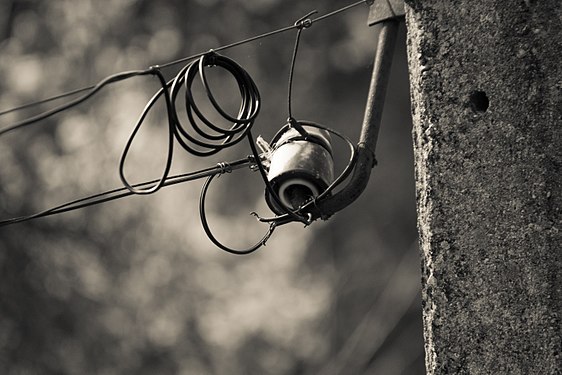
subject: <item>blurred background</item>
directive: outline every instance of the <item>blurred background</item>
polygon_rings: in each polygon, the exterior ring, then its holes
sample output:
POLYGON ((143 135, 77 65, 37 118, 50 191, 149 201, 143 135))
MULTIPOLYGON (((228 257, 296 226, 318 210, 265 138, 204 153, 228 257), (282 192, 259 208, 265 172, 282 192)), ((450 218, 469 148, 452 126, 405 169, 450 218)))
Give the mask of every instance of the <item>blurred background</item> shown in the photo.
MULTIPOLYGON (((0 228, 0 374, 424 374, 424 365, 410 114, 404 26, 397 45, 377 150, 378 163, 365 192, 354 204, 325 222, 319 221, 304 229, 301 223, 280 227, 262 250, 245 257, 220 252, 204 235, 197 211, 201 181, 169 187, 151 196, 133 197, 52 217, 0 228)), ((322 15, 348 3, 340 1, 252 0, 53 0, 3 0, 0 4, 0 111, 90 84, 119 71, 146 68, 291 24, 314 8, 322 15)), ((29 214, 81 197, 121 186, 118 174, 118 159, 140 112, 158 85, 153 78, 143 77, 108 86, 91 101, 42 122, 0 137, 0 219, 29 214)), ((304 30, 295 73, 293 116, 324 124, 357 141, 364 110, 378 30, 367 26, 368 7, 363 5, 304 30)), ((223 52, 249 71, 262 94, 263 106, 253 131, 269 140, 285 122, 288 70, 296 31, 292 31, 223 52)), ((258 173, 243 170, 218 178, 209 191, 209 222, 220 241, 239 248, 255 243, 267 229, 249 214, 253 211, 269 216, 258 173)), ((149 117, 134 144, 125 173, 135 182, 160 176, 163 167, 167 134, 164 112, 159 108, 149 117)), ((185 172, 249 155, 248 145, 242 143, 211 158, 194 158, 177 147, 172 172, 185 172)), ((65 100, 0 117, 0 128, 58 104, 65 100)), ((347 156, 343 151, 336 156, 338 167, 344 166, 347 156)), ((171 78, 182 65, 163 71, 171 78)))

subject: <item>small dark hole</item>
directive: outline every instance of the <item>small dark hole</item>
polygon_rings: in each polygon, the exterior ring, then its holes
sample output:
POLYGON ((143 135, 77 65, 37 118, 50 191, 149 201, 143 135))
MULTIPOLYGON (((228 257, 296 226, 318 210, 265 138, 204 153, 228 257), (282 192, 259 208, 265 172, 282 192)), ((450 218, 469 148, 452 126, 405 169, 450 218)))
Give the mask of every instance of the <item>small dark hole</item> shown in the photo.
POLYGON ((309 200, 313 195, 313 193, 309 187, 302 185, 295 184, 287 187, 284 193, 286 200, 291 203, 291 208, 296 209, 309 200))
POLYGON ((484 91, 474 91, 470 94, 470 98, 471 106, 474 111, 481 112, 486 112, 489 106, 489 99, 484 91))

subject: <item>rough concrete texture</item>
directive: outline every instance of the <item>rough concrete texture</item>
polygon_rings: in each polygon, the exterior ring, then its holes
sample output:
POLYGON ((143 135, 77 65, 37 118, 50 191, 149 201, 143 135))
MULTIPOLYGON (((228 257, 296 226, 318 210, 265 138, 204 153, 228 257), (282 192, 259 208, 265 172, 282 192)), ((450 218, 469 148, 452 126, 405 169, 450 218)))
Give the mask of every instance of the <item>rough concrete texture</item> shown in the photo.
POLYGON ((561 96, 562 16, 560 0, 511 0, 507 1, 461 0, 407 0, 408 49, 412 99, 419 225, 423 263, 423 291, 427 373, 432 374, 561 374, 561 331, 561 219, 562 105, 561 96))

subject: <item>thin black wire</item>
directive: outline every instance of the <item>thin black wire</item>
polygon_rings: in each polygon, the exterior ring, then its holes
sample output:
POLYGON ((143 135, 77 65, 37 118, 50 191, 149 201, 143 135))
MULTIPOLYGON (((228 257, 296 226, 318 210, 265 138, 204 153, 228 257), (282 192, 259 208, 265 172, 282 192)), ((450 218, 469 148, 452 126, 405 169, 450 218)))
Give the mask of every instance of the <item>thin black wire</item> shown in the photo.
MULTIPOLYGON (((255 214, 261 222, 269 222, 269 229, 260 240, 250 247, 245 249, 234 249, 222 243, 216 238, 211 229, 208 222, 205 209, 205 205, 208 189, 215 176, 209 176, 202 187, 200 198, 199 211, 201 223, 206 234, 213 244, 223 250, 232 254, 241 255, 249 254, 264 246, 273 233, 278 224, 284 224, 294 221, 298 221, 308 225, 312 223, 312 215, 302 213, 303 207, 293 211, 283 203, 268 178, 267 172, 261 162, 257 162, 256 166, 265 185, 268 193, 278 205, 285 211, 284 215, 277 216, 271 219, 264 219, 255 214)), ((297 33, 290 65, 289 74, 287 96, 288 124, 281 130, 284 131, 294 127, 304 136, 308 135, 301 124, 293 118, 291 105, 292 99, 292 87, 297 56, 302 30, 311 26, 311 20, 307 18, 318 11, 312 11, 295 22, 297 29, 297 33)), ((355 161, 355 149, 352 143, 348 141, 351 146, 351 157, 348 166, 329 188, 314 200, 320 199, 329 194, 333 188, 343 181, 351 171, 352 165, 355 161)), ((249 128, 248 129, 247 136, 249 145, 255 159, 260 160, 256 144, 249 128)), ((315 124, 313 126, 323 128, 325 127, 315 124)), ((220 111, 220 107, 215 106, 216 109, 220 111)), ((216 104, 213 99, 214 106, 216 104)))
MULTIPOLYGON (((261 34, 239 41, 218 47, 212 49, 213 51, 218 52, 235 47, 252 42, 258 40, 269 37, 292 30, 298 27, 297 25, 292 25, 261 34)), ((206 54, 208 52, 201 52, 196 54, 175 60, 174 61, 159 65, 158 66, 162 68, 168 67, 198 58, 206 54)))
MULTIPOLYGON (((151 69, 130 71, 118 73, 107 77, 94 86, 90 92, 65 104, 61 105, 39 114, 13 124, 0 130, 0 136, 11 131, 27 126, 47 118, 70 108, 78 105, 90 98, 107 85, 113 83, 134 77, 145 75, 153 74, 158 76, 160 74, 158 70, 151 68, 151 69)), ((72 92, 74 94, 78 93, 85 90, 79 89, 72 92)), ((64 97, 62 95, 61 94, 57 98, 64 97)))
MULTIPOLYGON (((310 12, 296 21, 294 25, 298 27, 290 65, 289 72, 287 95, 287 102, 288 124, 284 127, 284 131, 294 127, 302 136, 306 138, 308 134, 298 121, 292 116, 292 89, 294 77, 294 73, 301 35, 303 30, 311 26, 312 22, 308 17, 318 12, 315 10, 310 12)), ((279 208, 280 207, 285 213, 284 218, 290 218, 291 221, 299 221, 308 226, 312 221, 311 215, 302 215, 299 209, 294 210, 283 203, 268 178, 267 173, 262 165, 257 165, 258 169, 265 185, 267 192, 279 208)), ((249 139, 250 146, 254 155, 257 155, 257 149, 252 136, 249 139)), ((270 220, 272 222, 276 222, 277 216, 270 220)), ((268 221, 261 218, 260 221, 268 221)))
POLYGON ((253 124, 259 113, 261 102, 259 91, 255 83, 247 72, 233 60, 220 55, 213 51, 201 57, 198 63, 193 62, 184 67, 176 77, 171 88, 173 106, 173 113, 177 115, 176 104, 176 99, 182 86, 185 86, 185 107, 191 128, 196 134, 192 135, 182 124, 177 116, 175 117, 177 131, 176 138, 186 151, 197 156, 206 156, 214 154, 225 148, 235 145, 245 137, 247 131, 253 124), (229 115, 217 102, 207 81, 206 67, 220 67, 232 75, 236 82, 241 96, 239 111, 236 117, 229 115), (212 106, 224 120, 233 123, 229 128, 216 125, 203 114, 193 97, 192 87, 194 79, 198 75, 209 100, 212 106), (201 127, 198 123, 202 123, 206 128, 201 127))
POLYGON ((48 98, 33 102, 28 103, 15 107, 6 110, 0 111, 0 116, 2 116, 10 113, 29 108, 59 99, 75 95, 82 92, 90 90, 96 87, 96 85, 92 85, 85 87, 74 90, 56 95, 48 98))
POLYGON ((171 82, 165 82, 163 77, 159 75, 162 87, 147 104, 127 141, 119 162, 119 175, 124 185, 132 192, 136 194, 151 194, 157 192, 163 185, 171 169, 173 154, 174 138, 188 152, 197 156, 206 156, 214 154, 241 141, 252 126, 259 112, 261 101, 258 89, 251 77, 244 69, 231 59, 213 52, 209 52, 198 60, 191 62, 184 67, 171 82), (168 123, 168 144, 166 162, 160 180, 151 186, 139 188, 134 187, 125 176, 125 166, 128 154, 136 136, 153 106, 164 93, 168 123), (241 101, 239 111, 236 117, 231 116, 223 110, 214 98, 206 77, 205 68, 211 66, 221 67, 230 73, 234 78, 238 86, 241 96, 241 101), (206 117, 199 109, 193 97, 191 87, 197 74, 199 76, 209 100, 215 109, 225 120, 233 122, 231 128, 224 128, 216 125, 206 117), (182 87, 185 87, 185 103, 187 115, 192 129, 204 139, 198 139, 191 135, 186 127, 182 125, 177 112, 176 101, 182 87), (211 129, 216 134, 211 134, 202 130, 195 117, 211 129), (202 147, 203 151, 196 149, 193 144, 202 147))
MULTIPOLYGON (((214 244, 221 249, 229 253, 237 255, 246 255, 255 251, 264 246, 273 233, 277 225, 275 222, 271 222, 267 231, 261 239, 253 245, 245 249, 234 249, 223 244, 215 237, 211 230, 206 216, 205 205, 207 193, 210 185, 216 175, 213 175, 208 177, 203 186, 200 197, 199 210, 202 226, 207 236, 211 241, 214 244)), ((261 163, 257 163, 259 166, 261 163)))
POLYGON ((301 34, 304 29, 309 27, 312 25, 312 21, 308 17, 318 12, 314 10, 295 22, 295 26, 297 26, 297 32, 295 42, 294 44, 292 57, 289 70, 289 74, 287 94, 287 105, 288 121, 291 121, 293 119, 292 112, 292 90, 294 73, 299 45, 301 34))
MULTIPOLYGON (((11 108, 6 110, 0 111, 0 117, 4 115, 43 104, 59 99, 75 95, 84 91, 93 90, 97 92, 96 88, 103 82, 112 76, 110 76, 96 84, 76 89, 66 92, 34 102, 11 108)), ((292 30, 301 28, 300 24, 294 24, 242 40, 218 47, 212 49, 217 52, 245 44, 292 30)), ((160 69, 169 67, 192 60, 199 58, 208 53, 206 52, 201 52, 166 63, 154 65, 144 71, 146 72, 155 69, 160 69)), ((310 25, 328 18, 362 4, 370 5, 372 1, 366 0, 361 0, 344 7, 310 20, 310 25)), ((12 129, 1 129, 0 135, 12 129)), ((104 86, 111 83, 118 82, 116 81, 104 83, 104 86)), ((124 73, 118 73, 113 76, 122 74, 124 73)), ((92 95, 89 95, 85 100, 92 95)), ((35 122, 40 120, 35 120, 35 122)))
MULTIPOLYGON (((204 230, 207 236, 213 244, 223 250, 232 254, 241 255, 249 254, 264 246, 273 233, 276 227, 280 225, 295 221, 301 222, 307 225, 311 224, 313 220, 312 215, 306 211, 309 207, 330 194, 333 189, 345 180, 352 170, 354 166, 356 157, 356 148, 347 138, 340 134, 315 123, 306 121, 301 123, 326 130, 346 141, 350 147, 350 159, 346 167, 342 172, 325 191, 312 201, 295 210, 288 207, 283 203, 268 179, 267 172, 261 161, 255 141, 250 129, 248 127, 247 136, 248 142, 254 159, 260 161, 256 163, 256 168, 259 172, 268 193, 286 213, 269 219, 262 218, 255 214, 261 222, 269 223, 269 228, 262 238, 252 246, 246 249, 234 249, 222 243, 216 238, 211 229, 208 222, 205 209, 205 204, 209 187, 215 176, 209 176, 205 182, 201 191, 199 209, 200 219, 204 230)), ((298 26, 296 39, 291 61, 289 72, 287 100, 288 106, 288 124, 279 131, 278 134, 282 133, 291 128, 301 129, 303 136, 308 135, 300 123, 292 117, 291 103, 292 99, 292 86, 300 38, 303 29, 310 26, 310 21, 308 17, 317 11, 313 11, 300 19, 294 24, 298 26)))
MULTIPOLYGON (((74 200, 48 209, 34 214, 9 219, 0 221, 0 227, 44 217, 67 212, 107 202, 137 194, 133 192, 126 187, 121 187, 74 200)), ((247 166, 253 165, 255 162, 253 157, 246 158, 227 163, 220 163, 215 166, 191 172, 167 177, 162 187, 165 187, 195 180, 213 175, 218 175, 225 172, 224 164, 228 165, 229 170, 238 169, 247 166)), ((136 188, 141 188, 153 185, 160 180, 156 180, 146 181, 132 185, 136 188)))
POLYGON ((361 0, 343 7, 326 14, 318 17, 312 20, 313 23, 318 22, 348 10, 362 4, 365 4, 370 6, 373 2, 372 0, 361 0))
MULTIPOLYGON (((301 34, 303 29, 310 27, 311 21, 308 17, 318 12, 315 10, 297 20, 294 25, 297 27, 297 33, 290 65, 288 82, 287 99, 288 123, 290 127, 294 127, 304 136, 308 135, 302 127, 293 117, 291 105, 292 99, 292 87, 297 55, 301 34)), ((270 182, 265 169, 261 163, 258 163, 257 168, 259 171, 266 188, 267 192, 272 198, 278 206, 282 208, 286 215, 295 221, 299 221, 307 225, 311 224, 310 216, 300 214, 299 210, 294 210, 284 204, 270 182)), ((256 145, 253 136, 249 132, 248 141, 253 154, 256 157, 258 153, 256 145)))
POLYGON ((120 159, 119 168, 119 174, 122 182, 131 193, 138 194, 151 194, 156 192, 163 187, 171 168, 173 159, 174 133, 175 124, 173 114, 173 106, 169 91, 167 89, 167 83, 159 69, 150 68, 157 74, 161 85, 161 89, 164 94, 168 124, 168 136, 167 155, 164 169, 160 178, 157 182, 150 186, 139 188, 130 184, 124 174, 124 168, 127 155, 137 133, 143 123, 148 111, 147 111, 140 115, 142 120, 138 122, 126 143, 124 150, 120 159))
MULTIPOLYGON (((166 82, 159 69, 153 67, 149 72, 140 71, 129 74, 153 74, 157 76, 162 87, 150 100, 141 114, 126 144, 119 163, 119 174, 125 187, 83 198, 31 215, 0 221, 0 226, 12 224, 65 212, 117 199, 135 194, 151 194, 168 185, 192 180, 197 178, 224 173, 225 167, 221 166, 188 174, 179 179, 175 177, 169 179, 169 173, 172 162, 174 137, 189 153, 202 154, 188 145, 181 135, 210 150, 207 154, 217 152, 223 148, 231 146, 246 137, 258 114, 261 101, 257 87, 247 72, 232 60, 226 57, 210 52, 183 68, 172 81, 166 82), (164 95, 168 120, 168 150, 165 167, 160 179, 137 184, 130 184, 124 174, 124 168, 129 150, 139 130, 153 106, 164 95), (241 96, 241 103, 237 117, 232 117, 222 109, 213 96, 204 71, 207 66, 217 66, 223 68, 233 75, 238 85, 241 96), (235 122, 229 129, 220 128, 207 119, 197 106, 190 91, 196 75, 199 75, 208 97, 215 109, 227 120, 235 122), (207 138, 209 142, 198 141, 189 135, 188 131, 183 127, 179 120, 175 103, 180 89, 184 85, 186 90, 186 97, 185 102, 190 123, 200 134, 207 138), (199 129, 193 116, 192 112, 215 132, 222 132, 224 136, 214 136, 204 132, 199 129), (219 144, 211 141, 223 139, 219 144)), ((261 156, 257 152, 251 157, 244 159, 244 163, 248 163, 253 160, 261 160, 261 156)), ((241 162, 227 163, 229 171, 241 162)), ((95 89, 99 90, 107 82, 103 82, 95 89)), ((89 94, 76 100, 86 100, 89 94)), ((270 225, 270 236, 274 226, 270 225)), ((215 238, 207 227, 211 238, 215 238)), ((202 222, 206 223, 206 219, 202 216, 202 222)), ((260 161, 254 164, 262 165, 260 161)), ((262 245, 268 237, 262 240, 262 245)))

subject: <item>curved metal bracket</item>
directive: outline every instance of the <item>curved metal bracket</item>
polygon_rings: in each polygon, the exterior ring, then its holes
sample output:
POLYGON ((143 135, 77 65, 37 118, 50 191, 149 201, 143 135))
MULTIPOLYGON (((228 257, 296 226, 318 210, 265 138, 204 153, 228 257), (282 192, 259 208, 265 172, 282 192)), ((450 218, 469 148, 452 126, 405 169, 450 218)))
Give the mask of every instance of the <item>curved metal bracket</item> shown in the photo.
POLYGON ((362 128, 357 150, 357 161, 352 175, 347 185, 341 190, 328 199, 318 202, 312 211, 314 219, 320 218, 325 219, 346 207, 358 198, 367 186, 372 169, 376 163, 375 154, 376 145, 382 116, 388 81, 399 23, 404 14, 403 1, 383 0, 376 0, 371 7, 369 19, 369 25, 381 24, 372 74, 362 128), (382 13, 378 13, 379 9, 383 9, 382 13), (401 9, 397 3, 401 3, 401 9))

